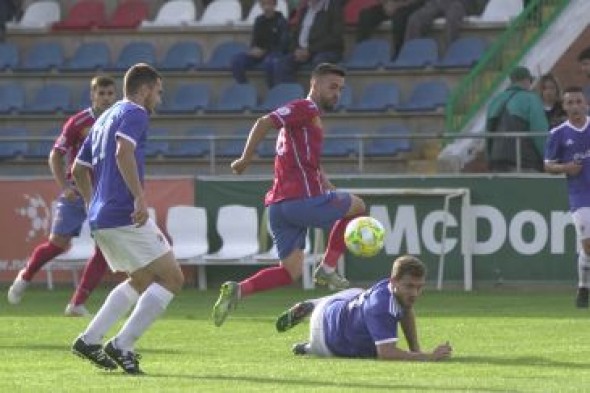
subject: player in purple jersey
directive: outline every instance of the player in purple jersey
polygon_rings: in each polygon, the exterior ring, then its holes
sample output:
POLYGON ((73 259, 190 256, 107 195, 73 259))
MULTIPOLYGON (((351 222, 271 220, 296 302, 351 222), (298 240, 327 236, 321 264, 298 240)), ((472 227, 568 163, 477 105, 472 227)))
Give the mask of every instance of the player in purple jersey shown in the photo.
POLYGON ((149 216, 143 188, 145 148, 148 127, 149 115, 161 101, 162 81, 157 71, 147 64, 136 64, 127 71, 124 78, 124 99, 116 103, 97 120, 80 151, 73 169, 73 174, 88 208, 88 215, 93 237, 102 251, 112 271, 126 272, 129 278, 112 290, 96 315, 85 330, 74 342, 72 350, 76 355, 89 360, 98 367, 111 370, 120 367, 128 374, 142 374, 139 364, 139 357, 134 351, 134 344, 165 310, 175 295, 182 289, 183 275, 166 238, 149 216), (102 339, 110 328, 134 306, 133 311, 115 337, 102 346, 102 339))
POLYGON ((419 344, 413 305, 421 293, 425 282, 426 268, 417 257, 406 255, 398 258, 394 261, 390 278, 382 280, 366 290, 356 288, 348 289, 327 297, 308 300, 298 303, 285 312, 277 319, 276 325, 278 332, 283 332, 298 324, 311 313, 309 341, 294 345, 293 352, 299 355, 311 354, 321 356, 329 356, 363 358, 376 358, 382 360, 397 360, 438 361, 451 357, 452 349, 448 342, 438 346, 431 352, 423 352, 419 344), (409 350, 398 348, 398 323, 401 327, 407 342, 409 350))
MULTIPOLYGON (((53 221, 49 238, 35 248, 26 265, 18 274, 8 291, 7 297, 10 304, 19 304, 28 286, 38 271, 50 261, 66 251, 70 246, 72 237, 79 236, 83 223, 86 218, 83 200, 74 183, 71 174, 71 168, 80 147, 98 116, 111 106, 116 101, 115 81, 107 76, 97 76, 92 79, 90 83, 91 106, 71 116, 66 122, 49 155, 49 167, 57 184, 62 191, 56 202, 53 212, 53 221)), ((80 282, 72 298, 65 309, 65 316, 86 316, 90 315, 84 304, 90 294, 99 283, 106 270, 106 262, 100 250, 96 248, 94 253, 87 262, 80 282)))
POLYGON ((578 256, 578 288, 576 298, 576 307, 581 308, 588 308, 589 302, 590 272, 590 119, 588 115, 588 103, 582 89, 576 86, 565 89, 563 95, 563 107, 567 114, 567 121, 552 129, 546 144, 544 171, 554 174, 566 174, 570 209, 578 238, 581 242, 580 252, 578 256))

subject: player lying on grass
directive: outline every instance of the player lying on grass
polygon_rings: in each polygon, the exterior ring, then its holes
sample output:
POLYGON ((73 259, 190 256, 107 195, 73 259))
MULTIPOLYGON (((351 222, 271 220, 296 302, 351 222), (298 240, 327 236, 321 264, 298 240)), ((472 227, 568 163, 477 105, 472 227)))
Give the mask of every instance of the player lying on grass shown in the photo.
POLYGON ((419 346, 413 306, 420 294, 425 283, 426 270, 424 264, 416 257, 406 255, 398 258, 393 262, 391 277, 380 281, 367 290, 356 288, 348 289, 323 298, 307 300, 296 304, 286 311, 277 319, 276 327, 279 332, 283 332, 295 326, 311 313, 309 341, 293 345, 293 352, 298 355, 311 354, 321 356, 372 358, 391 360, 437 361, 451 357, 452 349, 449 343, 439 345, 431 352, 423 352, 419 346), (402 329, 409 347, 408 351, 398 348, 398 322, 402 329))

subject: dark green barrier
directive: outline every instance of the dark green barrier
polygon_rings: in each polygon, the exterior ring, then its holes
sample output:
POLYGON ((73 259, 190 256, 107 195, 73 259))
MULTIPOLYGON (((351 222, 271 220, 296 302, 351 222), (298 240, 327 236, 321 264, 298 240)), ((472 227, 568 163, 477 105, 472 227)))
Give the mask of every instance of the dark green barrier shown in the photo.
MULTIPOLYGON (((476 287, 478 283, 504 281, 575 282, 576 272, 575 233, 569 219, 565 180, 558 177, 534 176, 528 177, 462 176, 458 177, 397 177, 332 179, 336 186, 345 188, 470 188, 472 207, 469 214, 473 221, 473 278, 476 287)), ((388 274, 391 260, 400 253, 411 253, 420 256, 428 266, 431 280, 436 278, 441 238, 443 197, 439 196, 372 196, 364 198, 373 214, 385 212, 386 217, 378 217, 385 225, 389 233, 385 249, 379 256, 369 259, 347 257, 347 276, 354 281, 371 281, 388 274)), ((215 215, 218 208, 226 204, 240 204, 258 207, 262 213, 262 199, 270 184, 270 179, 237 181, 232 176, 231 180, 208 178, 198 178, 196 184, 196 204, 208 207, 212 250, 220 245, 215 233, 215 215)), ((447 247, 445 254, 445 282, 463 282, 463 257, 461 253, 461 216, 460 199, 451 203, 448 216, 447 247)))

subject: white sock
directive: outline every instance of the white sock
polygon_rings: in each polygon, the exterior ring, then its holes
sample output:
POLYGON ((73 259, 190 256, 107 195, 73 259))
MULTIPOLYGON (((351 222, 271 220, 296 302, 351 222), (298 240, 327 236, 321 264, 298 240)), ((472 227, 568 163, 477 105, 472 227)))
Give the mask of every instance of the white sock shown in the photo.
POLYGON ((322 267, 325 272, 329 274, 333 273, 336 269, 335 267, 331 266, 328 265, 322 262, 322 267))
POLYGON ((113 325, 130 310, 133 305, 137 302, 139 295, 135 289, 126 281, 117 286, 110 292, 102 306, 90 323, 83 335, 84 341, 88 344, 97 344, 101 343, 104 336, 113 325))
POLYGON ((165 310, 173 298, 174 294, 162 286, 156 283, 152 283, 140 297, 135 308, 130 316, 115 338, 116 347, 124 352, 132 351, 135 343, 152 324, 165 310))
POLYGON ((578 286, 588 288, 590 287, 590 257, 581 250, 578 257, 578 275, 579 281, 578 286))

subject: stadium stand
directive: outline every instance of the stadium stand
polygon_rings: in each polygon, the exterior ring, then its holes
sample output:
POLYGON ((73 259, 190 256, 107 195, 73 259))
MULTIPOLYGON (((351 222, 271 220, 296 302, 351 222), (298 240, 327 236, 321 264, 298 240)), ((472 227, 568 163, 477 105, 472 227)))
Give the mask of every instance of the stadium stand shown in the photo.
POLYGON ((82 72, 95 71, 107 68, 111 62, 111 55, 109 47, 105 42, 83 42, 76 50, 73 57, 67 61, 60 69, 63 71, 77 71, 82 72))
POLYGON ((387 64, 387 68, 394 69, 402 69, 423 68, 434 64, 438 62, 438 44, 433 38, 419 38, 417 39, 412 39, 404 42, 395 60, 387 64))
POLYGON ((212 0, 206 7, 201 18, 195 22, 191 22, 190 25, 204 27, 230 25, 239 22, 242 18, 242 4, 237 0, 212 0))
POLYGON ((0 71, 14 70, 18 67, 19 61, 19 57, 18 50, 17 46, 13 43, 9 42, 0 43, 0 71))
POLYGON ((62 66, 64 62, 64 57, 62 45, 56 41, 50 42, 40 42, 33 45, 27 53, 19 70, 26 71, 36 71, 34 72, 48 71, 54 68, 58 68, 62 66))
POLYGON ((28 148, 28 144, 26 140, 29 136, 29 132, 25 128, 21 127, 15 127, 9 128, 0 129, 0 135, 7 137, 13 137, 18 138, 23 140, 5 142, 0 145, 0 159, 12 159, 26 155, 28 148))
POLYGON ((171 97, 166 97, 162 106, 158 110, 159 113, 164 114, 187 113, 195 113, 209 107, 211 103, 211 95, 210 88, 208 85, 201 83, 196 83, 192 84, 186 84, 181 86, 173 93, 171 97))
POLYGON ((191 158, 203 157, 209 154, 211 150, 211 144, 210 139, 215 137, 218 133, 210 127, 204 127, 200 126, 191 128, 182 135, 188 137, 199 137, 199 139, 192 139, 180 140, 171 142, 170 150, 168 154, 169 157, 180 158, 186 158, 193 157, 191 158))
POLYGON ((482 14, 478 16, 466 16, 467 21, 475 23, 505 23, 514 18, 523 10, 523 0, 512 0, 508 1, 504 0, 489 0, 482 14))
POLYGON ((233 139, 225 139, 218 142, 216 152, 216 156, 226 158, 239 157, 242 153, 246 139, 247 139, 250 129, 251 128, 247 128, 241 127, 238 129, 233 131, 231 135, 228 135, 233 139))
POLYGON ((11 82, 4 84, 0 85, 0 113, 4 114, 13 113, 18 113, 22 111, 25 105, 25 91, 22 85, 15 82, 11 82))
POLYGON ((247 43, 234 41, 226 41, 219 44, 214 48, 211 57, 198 69, 209 71, 226 71, 230 69, 232 59, 236 54, 247 50, 248 46, 247 43))
POLYGON ((48 156, 53 147, 56 138, 57 138, 61 131, 59 127, 53 127, 43 132, 40 136, 45 138, 46 136, 47 140, 39 141, 30 141, 28 144, 28 149, 25 157, 31 158, 42 159, 47 159, 48 156))
POLYGON ((211 113, 222 112, 241 112, 254 109, 257 105, 257 91, 255 86, 249 83, 240 84, 234 83, 225 88, 222 92, 219 100, 214 107, 206 109, 206 111, 211 113))
POLYGON ((401 152, 409 152, 411 148, 410 140, 406 138, 385 138, 383 137, 394 135, 409 135, 410 133, 408 129, 403 124, 397 123, 392 123, 379 128, 375 131, 374 135, 381 137, 379 138, 371 138, 367 144, 365 151, 368 157, 392 157, 401 152))
POLYGON ((419 83, 415 85, 408 100, 397 106, 397 111, 432 111, 445 106, 449 95, 449 88, 442 80, 433 80, 419 83))
POLYGON ((334 111, 346 111, 351 106, 353 102, 353 98, 352 89, 349 85, 345 85, 341 93, 341 95, 339 101, 334 109, 336 110, 334 111))
POLYGON ((109 19, 102 22, 96 27, 110 29, 135 29, 141 24, 143 20, 147 19, 149 12, 148 4, 142 0, 126 0, 119 3, 119 4, 109 19))
POLYGON ((273 110, 292 100, 305 97, 305 93, 303 87, 297 83, 281 83, 271 88, 267 93, 262 103, 254 109, 257 112, 265 112, 273 110))
POLYGON ((137 41, 131 42, 124 46, 117 58, 116 62, 109 67, 109 70, 114 71, 124 71, 134 64, 142 62, 154 65, 157 64, 155 47, 151 42, 141 41, 137 41))
POLYGON ((379 0, 348 0, 344 8, 344 19, 346 24, 350 26, 356 26, 361 11, 365 8, 378 4, 379 0))
POLYGON ((161 71, 180 71, 193 70, 199 67, 203 62, 203 52, 200 44, 195 41, 181 41, 173 44, 167 51, 163 60, 158 65, 158 69, 161 71))
POLYGON ((142 21, 141 26, 143 28, 168 28, 179 27, 196 21, 197 11, 195 4, 192 0, 172 0, 163 4, 153 21, 146 20, 142 21))
POLYGON ((359 139, 355 136, 364 134, 363 130, 353 127, 344 126, 340 127, 333 127, 327 130, 324 141, 323 150, 322 154, 326 157, 345 157, 351 155, 357 155, 359 151, 359 139))
POLYGON ((454 41, 450 46, 441 60, 435 64, 436 67, 443 68, 468 68, 475 65, 483 55, 486 49, 486 44, 485 40, 479 37, 463 37, 454 41))
POLYGON ((351 54, 344 63, 345 67, 350 70, 359 70, 376 69, 382 67, 391 62, 391 45, 388 40, 379 38, 372 38, 356 44, 353 48, 351 54))
POLYGON ((364 89, 358 101, 348 107, 348 111, 357 112, 363 112, 386 111, 390 109, 394 109, 398 106, 400 99, 400 93, 398 85, 394 82, 375 82, 367 85, 364 89))
POLYGON ((33 2, 26 8, 22 17, 19 21, 11 21, 6 24, 7 29, 45 29, 49 27, 54 23, 59 21, 61 17, 60 5, 56 1, 48 0, 33 2))
POLYGON ((145 152, 146 157, 153 157, 164 156, 169 155, 170 150, 169 141, 165 140, 156 140, 151 137, 165 137, 170 135, 169 130, 165 129, 156 128, 152 128, 148 131, 148 135, 145 152))
POLYGON ((67 16, 62 20, 53 24, 52 27, 55 30, 89 30, 96 27, 101 24, 106 20, 106 8, 104 2, 100 0, 80 0, 71 7, 67 16))
MULTIPOLYGON (((238 25, 252 26, 255 20, 258 16, 262 14, 262 9, 258 1, 254 1, 248 13, 247 17, 243 20, 235 22, 234 23, 238 25)), ((277 0, 276 10, 280 12, 288 19, 289 15, 287 0, 277 0)))
POLYGON ((193 206, 173 206, 168 209, 166 220, 166 230, 172 241, 172 248, 175 256, 182 265, 192 265, 199 259, 209 251, 207 224, 207 214, 205 208, 193 206))
POLYGON ((59 112, 66 113, 71 109, 71 93, 69 88, 64 85, 56 83, 52 83, 41 87, 36 93, 32 102, 26 105, 23 112, 29 114, 47 114, 59 112))

